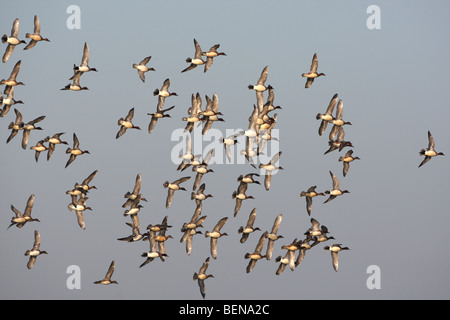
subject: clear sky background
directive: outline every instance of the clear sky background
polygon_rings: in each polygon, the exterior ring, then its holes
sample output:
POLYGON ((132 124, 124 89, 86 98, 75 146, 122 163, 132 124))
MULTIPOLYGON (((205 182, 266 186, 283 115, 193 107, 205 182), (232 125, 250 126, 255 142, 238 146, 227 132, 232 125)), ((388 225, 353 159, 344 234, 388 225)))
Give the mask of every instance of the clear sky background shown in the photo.
POLYGON ((220 218, 230 217, 222 230, 230 235, 219 239, 218 259, 211 259, 208 271, 215 277, 206 281, 207 299, 449 299, 449 213, 446 198, 450 189, 448 108, 450 8, 448 1, 316 1, 207 1, 142 1, 113 3, 85 1, 41 1, 37 3, 15 1, 3 5, 0 15, 0 34, 9 33, 15 17, 20 19, 19 38, 33 31, 33 16, 39 15, 42 35, 50 39, 25 52, 24 45, 17 46, 9 61, 0 65, 0 78, 7 78, 18 59, 23 63, 17 79, 26 84, 15 89, 15 98, 25 102, 17 107, 26 122, 44 114, 43 130, 32 132, 28 147, 49 135, 65 131, 64 139, 72 145, 72 133, 77 133, 81 147, 92 154, 80 156, 66 169, 66 146, 58 146, 49 162, 44 153, 36 164, 33 151, 20 148, 21 132, 7 145, 8 124, 14 120, 14 107, 0 122, 0 140, 4 141, 0 157, 0 209, 3 218, 0 224, 0 299, 202 299, 197 283, 191 279, 209 254, 209 240, 201 235, 195 237, 191 256, 186 255, 180 227, 192 217, 196 205, 190 198, 194 173, 189 169, 180 173, 171 158, 172 149, 180 142, 171 140, 172 132, 185 126, 181 118, 187 114, 193 92, 211 96, 217 93, 225 122, 212 125, 219 130, 246 128, 256 97, 246 86, 256 83, 264 66, 269 66, 268 84, 273 85, 278 116, 280 164, 285 170, 273 176, 271 190, 251 184, 246 192, 256 198, 244 202, 237 217, 233 217, 235 202, 231 196, 239 175, 257 171, 248 164, 211 164, 214 173, 205 174, 206 191, 215 197, 204 201, 202 214, 208 215, 202 231, 211 230, 220 218), (311 224, 300 192, 315 184, 319 192, 331 188, 330 169, 338 176, 342 188, 352 192, 323 205, 324 198, 314 198, 312 217, 327 226, 334 239, 309 251, 300 267, 277 276, 275 257, 285 253, 281 246, 301 237, 311 224), (115 240, 130 234, 129 218, 123 216, 123 194, 132 190, 137 172, 142 174, 142 194, 149 200, 139 212, 141 228, 160 222, 167 215, 170 226, 166 262, 156 260, 139 269, 149 246, 147 242, 127 243, 115 240), (354 154, 362 159, 351 164, 348 175, 343 177, 338 151, 326 155, 328 135, 318 136, 316 114, 324 112, 335 92, 344 101, 344 119, 353 124, 345 128, 345 138, 353 143, 354 154), (260 260, 248 275, 244 253, 253 251, 262 231, 255 233, 242 245, 237 231, 253 208, 257 208, 256 226, 269 231, 277 214, 284 215, 272 260, 260 260), (86 230, 79 229, 74 213, 67 209, 71 198, 64 193, 95 170, 99 171, 92 184, 98 188, 89 193, 88 205, 94 210, 85 214, 86 230), (201 66, 184 74, 185 60, 194 54, 194 37, 205 51, 218 42, 227 56, 219 56, 206 74, 201 66), (168 77, 171 81, 170 89, 179 95, 167 98, 165 107, 175 105, 170 117, 160 120, 151 136, 147 131, 151 113, 156 109, 157 99, 152 93, 168 77), (90 91, 75 92, 59 90, 69 83, 73 64, 80 64, 84 42, 90 46, 90 65, 100 71, 83 74, 80 81, 90 91), (21 211, 31 193, 36 195, 32 216, 42 221, 8 229, 12 215, 11 203, 21 211), (162 183, 188 175, 193 177, 185 186, 189 192, 178 191, 169 210, 164 207, 167 192, 162 183), (41 232, 41 248, 50 254, 39 257, 33 269, 27 270, 24 252, 32 247, 34 229, 41 232), (433 132, 437 150, 446 153, 420 168, 419 150, 428 146, 427 131, 433 132), (134 123, 143 129, 129 132, 116 141, 117 121, 135 107, 134 123), (326 73, 307 89, 301 73, 308 71, 314 52, 319 56, 319 71, 326 73), (339 272, 333 271, 330 254, 322 246, 340 242, 351 249, 340 254, 339 272), (375 4, 381 9, 381 30, 369 30, 366 25, 368 6, 375 4), (81 30, 67 29, 67 6, 74 4, 81 8, 81 30), (81 267, 81 289, 69 290, 66 285, 69 265, 81 267), (131 66, 147 56, 153 56, 149 63, 156 71, 147 73, 144 84, 131 66), (381 289, 369 290, 366 285, 369 265, 380 267, 381 289), (120 285, 96 286, 93 281, 102 279, 112 259, 117 262, 113 277, 120 285))

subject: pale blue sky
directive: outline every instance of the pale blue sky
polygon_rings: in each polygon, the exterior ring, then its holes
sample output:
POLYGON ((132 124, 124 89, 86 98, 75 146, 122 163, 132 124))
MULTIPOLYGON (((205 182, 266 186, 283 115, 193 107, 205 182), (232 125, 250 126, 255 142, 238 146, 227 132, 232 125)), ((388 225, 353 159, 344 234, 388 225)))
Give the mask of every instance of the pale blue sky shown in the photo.
POLYGON ((0 65, 0 78, 7 78, 17 60, 23 60, 18 79, 26 84, 15 89, 15 97, 25 102, 17 107, 26 122, 44 114, 43 131, 32 132, 29 145, 60 131, 71 145, 73 132, 77 134, 81 147, 90 151, 66 168, 65 146, 58 146, 49 162, 44 153, 36 164, 33 151, 20 147, 21 133, 7 145, 8 124, 14 120, 14 110, 0 120, 0 138, 4 143, 0 159, 0 202, 3 219, 0 235, 0 298, 12 299, 202 299, 196 282, 191 278, 209 254, 209 238, 196 236, 190 257, 185 252, 185 245, 179 242, 181 225, 190 219, 196 206, 190 198, 193 178, 185 184, 189 192, 177 192, 170 208, 166 210, 164 181, 195 174, 191 171, 178 172, 169 155, 178 142, 170 140, 174 130, 185 127, 182 120, 191 104, 191 94, 218 95, 225 122, 212 125, 219 130, 246 128, 256 95, 246 87, 256 82, 264 66, 269 65, 268 83, 274 87, 275 103, 284 109, 278 110, 279 147, 283 154, 279 164, 285 169, 273 177, 271 190, 252 184, 247 191, 256 199, 245 201, 237 217, 233 217, 234 201, 230 196, 237 187, 238 175, 256 171, 247 164, 212 165, 213 172, 203 177, 208 192, 215 197, 204 201, 203 214, 207 215, 203 231, 210 230, 221 217, 230 217, 222 230, 230 235, 219 240, 219 258, 211 260, 208 271, 216 277, 206 281, 207 299, 448 299, 449 237, 447 230, 450 220, 445 199, 450 189, 448 162, 450 130, 447 117, 449 74, 448 14, 450 7, 448 1, 318 1, 232 1, 224 2, 138 1, 115 4, 87 1, 46 1, 24 5, 19 1, 2 6, 0 33, 9 33, 15 17, 20 19, 19 38, 33 30, 33 15, 39 15, 42 35, 52 40, 25 52, 20 44, 7 62, 0 65), (337 174, 343 188, 352 192, 323 205, 324 198, 314 198, 312 217, 327 226, 335 241, 352 249, 342 253, 338 273, 332 269, 330 254, 319 245, 308 252, 303 262, 293 273, 288 269, 277 277, 275 257, 285 252, 280 247, 303 235, 310 223, 300 192, 315 184, 319 192, 331 188, 330 170, 337 174), (139 214, 142 229, 169 216, 171 238, 166 243, 168 257, 165 262, 155 260, 139 270, 148 242, 126 244, 115 239, 129 234, 122 208, 123 195, 132 189, 137 172, 142 174, 142 194, 149 200, 139 214), (318 136, 316 114, 324 111, 335 92, 344 101, 344 119, 353 123, 344 130, 361 160, 351 163, 348 175, 343 177, 338 151, 326 155, 328 135, 318 136), (253 208, 257 208, 256 226, 269 231, 277 214, 284 214, 279 233, 286 237, 278 241, 271 261, 259 261, 253 271, 247 275, 244 254, 253 251, 261 233, 252 234, 245 244, 240 244, 237 231, 253 208), (96 170, 100 171, 92 183, 99 189, 90 192, 88 203, 94 210, 85 214, 87 230, 81 230, 67 207, 71 198, 64 192, 96 170), (175 105, 170 118, 162 119, 150 136, 147 132, 149 113, 156 109, 157 100, 152 93, 167 77, 178 96, 167 98, 166 107, 175 105), (200 67, 182 74, 187 58, 194 54, 194 37, 205 50, 217 43, 227 56, 218 57, 206 74, 200 67), (90 65, 100 71, 83 74, 80 82, 91 90, 78 92, 59 91, 69 82, 73 64, 80 64, 84 41, 90 46, 90 65), (12 215, 11 204, 22 210, 31 193, 36 195, 33 215, 42 221, 7 230, 12 215), (24 252, 32 247, 34 229, 41 232, 41 248, 50 254, 39 257, 33 269, 27 271, 24 252), (419 150, 427 146, 427 130, 433 133, 437 150, 446 153, 420 168, 419 150), (143 129, 129 132, 116 141, 117 120, 135 107, 134 123, 143 129), (326 73, 306 90, 300 73, 307 72, 315 51, 319 58, 319 71, 326 73), (66 8, 73 3, 81 8, 81 30, 68 30, 66 8), (366 8, 375 3, 381 10, 381 30, 368 30, 366 8), (67 290, 67 266, 78 265, 81 270, 81 290, 67 290), (366 285, 368 266, 377 264, 381 271, 381 290, 369 290, 366 285), (131 65, 150 55, 155 72, 148 72, 143 84, 131 65), (114 277, 120 284, 103 287, 91 283, 103 277, 112 259, 117 262, 114 277))

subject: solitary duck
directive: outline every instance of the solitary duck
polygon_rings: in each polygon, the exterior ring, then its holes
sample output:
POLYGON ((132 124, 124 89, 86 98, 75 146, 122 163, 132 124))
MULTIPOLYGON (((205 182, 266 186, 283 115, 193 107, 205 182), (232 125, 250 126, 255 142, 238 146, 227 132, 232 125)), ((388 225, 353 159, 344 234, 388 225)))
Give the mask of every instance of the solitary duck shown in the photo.
POLYGON ((170 81, 168 77, 167 79, 164 80, 163 84, 160 89, 155 89, 153 93, 154 96, 158 96, 158 109, 161 108, 161 110, 165 102, 165 98, 169 97, 170 96, 177 96, 177 93, 175 92, 170 92, 169 89, 170 85, 170 81))
POLYGON ((95 72, 99 71, 95 68, 91 68, 89 65, 89 55, 90 57, 89 48, 87 42, 85 42, 83 52, 81 63, 78 67, 74 63, 73 71, 74 69, 74 75, 68 80, 74 80, 75 78, 79 78, 84 72, 95 71, 95 72))
POLYGON ((39 127, 35 125, 45 119, 46 116, 41 116, 24 124, 23 123, 22 130, 23 130, 22 147, 24 149, 26 149, 30 136, 32 130, 44 130, 40 127, 39 127))
POLYGON ((32 48, 36 45, 38 41, 45 41, 50 42, 50 40, 41 36, 40 32, 41 28, 39 19, 38 18, 36 14, 34 17, 34 33, 30 34, 31 33, 26 33, 26 38, 27 38, 31 39, 27 46, 23 49, 26 50, 28 50, 32 48))
POLYGON ((271 231, 267 235, 268 241, 266 253, 266 259, 269 260, 271 259, 273 253, 275 240, 276 241, 281 238, 285 238, 281 235, 277 235, 282 219, 282 214, 279 214, 275 219, 271 231))
POLYGON ((281 151, 279 152, 273 156, 270 162, 266 164, 260 164, 259 167, 261 169, 265 169, 265 178, 264 183, 266 191, 267 190, 269 190, 271 185, 272 172, 275 170, 283 170, 282 166, 277 166, 275 165, 281 156, 282 152, 281 151))
POLYGON ((113 260, 110 265, 105 276, 102 280, 95 281, 94 284, 100 284, 105 285, 114 284, 118 284, 118 282, 113 280, 111 280, 112 275, 114 271, 115 265, 115 261, 113 260))
POLYGON ((211 255, 215 260, 217 257, 217 247, 218 239, 223 236, 228 236, 228 234, 224 232, 221 232, 221 230, 224 225, 228 219, 228 217, 223 217, 225 218, 220 219, 218 223, 216 224, 211 232, 210 231, 206 231, 205 233, 205 237, 210 237, 210 251, 211 255))
POLYGON ((18 131, 23 129, 24 122, 22 120, 23 118, 21 113, 16 109, 14 109, 16 116, 15 121, 10 123, 8 127, 11 131, 11 132, 8 138, 7 139, 6 143, 8 143, 17 135, 18 131))
POLYGON ((0 85, 5 85, 4 94, 8 95, 12 87, 20 85, 26 85, 22 82, 16 80, 16 79, 21 67, 21 60, 19 60, 15 65, 8 79, 3 79, 0 81, 0 85))
POLYGON ((322 136, 326 129, 329 121, 333 120, 333 116, 332 114, 337 103, 338 99, 338 94, 336 93, 332 98, 324 114, 319 113, 316 115, 316 119, 321 121, 318 132, 320 137, 321 136, 322 136))
POLYGON ((355 160, 359 160, 360 158, 351 154, 353 154, 353 150, 350 150, 346 152, 345 156, 343 156, 339 157, 339 161, 342 162, 343 162, 343 176, 345 177, 349 169, 349 163, 355 160))
MULTIPOLYGON (((186 59, 186 63, 190 63, 190 65, 188 67, 181 71, 182 73, 193 69, 197 67, 197 65, 202 65, 206 63, 207 62, 202 59, 202 51, 200 46, 196 40, 197 39, 194 39, 195 53, 194 58, 188 58, 186 59)), ((203 72, 206 72, 206 68, 205 71, 203 72)))
POLYGON ((6 49, 2 59, 3 63, 4 63, 9 59, 13 52, 16 45, 18 45, 22 43, 26 43, 26 41, 18 39, 19 25, 19 19, 16 18, 13 23, 12 29, 11 31, 11 35, 9 38, 5 33, 2 37, 2 43, 8 43, 8 45, 6 49))
POLYGON ((245 243, 251 233, 261 230, 259 227, 255 227, 253 226, 256 218, 256 208, 254 208, 250 213, 245 227, 243 226, 242 226, 238 229, 238 233, 241 234, 240 243, 245 243))
POLYGON ((268 235, 268 231, 265 231, 261 236, 253 253, 246 253, 244 256, 245 259, 250 259, 250 260, 246 268, 246 272, 249 273, 252 271, 256 264, 258 260, 265 258, 266 258, 266 255, 262 255, 261 252, 262 250, 268 235))
POLYGON ((329 196, 327 200, 323 203, 326 203, 332 200, 338 196, 342 195, 346 193, 351 193, 347 190, 341 190, 339 184, 339 182, 336 176, 330 171, 329 170, 332 180, 332 189, 330 190, 325 191, 325 194, 329 194, 329 196))
POLYGON ((169 208, 173 200, 175 190, 181 190, 186 191, 185 187, 180 187, 180 184, 190 179, 191 178, 190 176, 186 176, 176 180, 171 183, 169 183, 169 181, 164 182, 163 187, 168 189, 168 194, 166 200, 166 208, 169 208))
POLYGON ((429 141, 427 149, 423 149, 418 153, 422 156, 425 156, 424 160, 419 164, 419 168, 420 167, 426 163, 433 157, 440 155, 444 155, 444 153, 435 151, 435 144, 434 139, 429 130, 428 132, 428 141, 429 141))
POLYGON ((10 87, 9 91, 6 97, 1 96, 0 99, 0 104, 3 104, 3 108, 0 112, 0 117, 5 117, 8 113, 12 105, 18 104, 22 104, 25 103, 21 100, 18 100, 14 99, 14 86, 13 86, 11 87, 10 87))
POLYGON ((38 256, 42 254, 48 254, 46 251, 40 250, 41 239, 39 231, 35 230, 34 237, 34 243, 32 249, 25 252, 25 256, 29 256, 29 259, 27 265, 27 269, 31 269, 34 265, 38 256))
POLYGON ((213 278, 215 277, 211 274, 206 274, 207 269, 210 261, 208 256, 205 261, 200 268, 198 273, 195 272, 193 276, 193 280, 197 280, 200 290, 202 296, 204 300, 206 296, 206 292, 204 280, 211 277, 213 278))
POLYGON ((328 121, 333 124, 333 126, 330 132, 329 136, 329 140, 334 140, 335 137, 338 131, 339 127, 346 125, 352 125, 351 122, 344 121, 343 118, 343 101, 340 99, 337 104, 336 109, 336 115, 332 120, 328 121))
POLYGON ((140 268, 147 264, 151 262, 156 258, 160 257, 161 256, 167 257, 167 253, 162 253, 158 250, 157 246, 156 239, 155 240, 156 235, 154 231, 150 231, 149 233, 150 251, 142 253, 141 257, 146 257, 146 260, 139 266, 140 268))
POLYGON ((61 133, 57 133, 52 136, 53 137, 47 136, 44 141, 49 143, 48 151, 47 156, 47 161, 50 159, 55 149, 55 146, 59 144, 69 145, 67 141, 63 141, 61 138, 62 135, 66 133, 62 132, 61 133))
POLYGON ((307 79, 305 86, 305 88, 309 88, 317 77, 324 76, 326 75, 323 73, 319 73, 317 72, 318 64, 318 58, 316 52, 313 56, 312 62, 310 67, 310 71, 307 73, 302 73, 302 77, 306 77, 307 79))
POLYGON ((339 262, 338 259, 339 259, 338 254, 340 251, 347 250, 351 250, 347 247, 342 247, 342 245, 340 244, 334 244, 331 246, 326 246, 325 245, 324 250, 328 250, 331 252, 332 262, 333 267, 336 272, 338 271, 339 262))
POLYGON ((11 226, 15 225, 17 228, 21 228, 28 222, 40 222, 39 219, 33 218, 31 216, 31 212, 34 204, 35 196, 36 195, 32 194, 27 201, 25 209, 23 213, 23 214, 12 205, 11 206, 11 210, 15 213, 15 217, 11 218, 11 223, 8 228, 8 230, 11 226))
POLYGON ((133 64, 132 67, 137 70, 139 76, 143 83, 144 81, 145 83, 145 73, 149 71, 154 71, 156 70, 152 67, 148 67, 147 64, 150 61, 151 57, 152 56, 147 56, 149 57, 145 57, 139 64, 133 64))
POLYGON ((89 154, 91 153, 87 150, 81 150, 79 147, 79 141, 75 133, 73 133, 73 148, 67 148, 66 150, 66 154, 70 154, 70 156, 65 166, 66 169, 75 159, 78 156, 86 153, 89 154))
POLYGON ((312 199, 317 196, 324 196, 325 194, 320 192, 316 192, 315 190, 317 186, 312 186, 306 191, 307 192, 303 191, 300 193, 300 197, 305 197, 306 199, 306 207, 308 215, 310 216, 312 211, 312 199))
POLYGON ((248 199, 254 199, 254 197, 250 195, 246 195, 245 191, 246 192, 248 185, 249 184, 241 182, 238 187, 237 191, 234 191, 232 195, 232 198, 236 200, 236 202, 234 212, 234 217, 236 217, 242 205, 242 201, 248 199))
POLYGON ((211 194, 205 194, 205 191, 204 193, 206 186, 204 182, 198 189, 197 192, 192 192, 191 195, 191 200, 195 200, 196 204, 198 205, 204 200, 208 198, 213 197, 211 194))
POLYGON ((37 163, 41 152, 44 152, 50 149, 44 144, 46 142, 43 140, 41 140, 37 142, 36 145, 30 147, 30 149, 35 151, 35 159, 37 163))
POLYGON ((142 183, 142 178, 140 173, 138 173, 135 179, 135 182, 134 187, 132 192, 127 191, 125 195, 124 194, 124 198, 128 199, 126 201, 122 206, 124 208, 130 205, 136 198, 140 196, 140 200, 147 202, 148 202, 147 199, 143 198, 141 194, 140 195, 140 191, 142 183))
POLYGON ((132 120, 134 116, 134 108, 131 108, 125 118, 121 118, 118 120, 118 124, 120 127, 120 128, 116 135, 116 139, 117 139, 123 135, 127 130, 128 129, 134 129, 141 130, 139 126, 135 126, 132 122, 132 120))
POLYGON ((148 127, 148 133, 151 134, 157 123, 158 119, 166 117, 171 117, 170 114, 166 114, 166 112, 171 110, 176 106, 172 106, 168 108, 164 109, 162 109, 162 105, 160 108, 160 104, 158 104, 157 109, 158 110, 154 113, 147 113, 147 114, 152 116, 148 127))
POLYGON ((255 90, 256 92, 257 105, 258 111, 262 111, 264 104, 263 92, 269 89, 273 89, 274 88, 270 85, 265 85, 268 75, 268 66, 266 66, 262 71, 256 85, 248 85, 249 90, 255 90))
POLYGON ((213 62, 213 58, 214 58, 221 55, 225 56, 227 55, 223 52, 218 52, 217 50, 220 46, 220 44, 215 44, 215 45, 211 47, 208 51, 204 52, 201 53, 202 56, 207 56, 206 61, 204 69, 204 73, 205 72, 209 69, 213 62))

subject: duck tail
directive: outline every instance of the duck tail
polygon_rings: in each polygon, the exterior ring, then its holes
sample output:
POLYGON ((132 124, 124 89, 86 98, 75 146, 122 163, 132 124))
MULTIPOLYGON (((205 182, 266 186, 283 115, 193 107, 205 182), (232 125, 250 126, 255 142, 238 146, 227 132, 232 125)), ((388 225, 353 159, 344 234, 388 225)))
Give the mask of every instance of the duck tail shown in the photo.
POLYGON ((424 154, 425 156, 425 151, 427 150, 423 149, 421 150, 420 150, 419 154, 423 156, 424 154))
POLYGON ((6 42, 8 38, 6 34, 4 34, 1 39, 2 39, 2 43, 5 43, 6 42))

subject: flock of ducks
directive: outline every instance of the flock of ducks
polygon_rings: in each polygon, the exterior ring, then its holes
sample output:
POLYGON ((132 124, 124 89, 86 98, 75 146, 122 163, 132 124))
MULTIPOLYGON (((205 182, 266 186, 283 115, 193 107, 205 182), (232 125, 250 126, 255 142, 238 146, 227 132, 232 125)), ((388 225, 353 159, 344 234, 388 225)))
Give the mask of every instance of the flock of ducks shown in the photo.
MULTIPOLYGON (((264 174, 264 189, 270 191, 273 175, 283 169, 278 163, 282 154, 281 150, 271 157, 270 162, 256 165, 255 160, 264 151, 268 141, 277 139, 270 134, 279 116, 272 111, 283 108, 274 105, 274 88, 267 84, 269 66, 265 66, 255 84, 248 85, 248 89, 255 91, 256 101, 249 117, 248 129, 221 138, 228 160, 232 159, 231 150, 236 144, 239 137, 245 137, 245 148, 241 152, 250 166, 255 169, 260 169, 259 173, 242 174, 237 179, 238 185, 231 198, 235 200, 234 217, 238 215, 244 200, 255 198, 247 192, 249 185, 261 185, 257 178, 264 174)), ((207 216, 202 214, 203 202, 213 195, 206 193, 206 183, 202 181, 206 174, 215 172, 208 166, 215 149, 210 150, 204 157, 192 154, 192 143, 190 135, 194 129, 203 125, 202 134, 206 134, 215 121, 225 121, 219 109, 219 99, 215 92, 211 98, 205 95, 206 107, 202 109, 203 97, 198 93, 191 95, 191 105, 182 121, 186 123, 185 132, 186 146, 177 169, 180 173, 190 167, 195 176, 190 199, 195 203, 195 209, 191 219, 182 225, 180 243, 186 244, 186 252, 189 256, 193 247, 193 238, 200 233, 207 216)), ((144 202, 148 202, 140 192, 142 181, 141 173, 137 173, 133 190, 124 194, 124 217, 130 217, 130 221, 125 224, 131 228, 131 234, 117 239, 128 243, 144 241, 149 241, 149 249, 140 256, 145 259, 138 267, 143 267, 158 258, 164 262, 168 256, 164 243, 173 236, 166 234, 171 227, 166 216, 161 223, 147 225, 145 233, 141 230, 139 214, 144 202)), ((257 208, 252 209, 245 224, 237 230, 241 244, 245 244, 251 235, 257 231, 262 232, 253 252, 244 254, 244 258, 249 260, 245 272, 250 273, 260 259, 271 260, 275 247, 275 242, 284 237, 278 233, 282 220, 282 214, 276 215, 272 228, 263 232, 262 228, 255 226, 257 208)), ((314 218, 310 218, 311 226, 304 233, 301 239, 296 238, 290 243, 279 247, 286 252, 274 259, 279 264, 275 274, 280 275, 288 265, 292 271, 301 264, 307 251, 321 243, 333 239, 327 227, 321 224, 314 218)), ((318 135, 323 136, 328 125, 332 126, 328 136, 329 149, 323 154, 354 147, 351 142, 344 140, 344 126, 352 124, 343 120, 343 101, 334 94, 324 114, 318 113, 315 119, 320 120, 318 135)), ((97 174, 97 169, 80 183, 75 183, 73 189, 65 191, 71 200, 67 209, 75 212, 79 228, 86 229, 84 211, 92 209, 87 205, 88 195, 95 186, 89 185, 97 174)), ((14 87, 25 84, 17 80, 21 65, 20 59, 15 65, 9 78, 0 82, 5 87, 0 100, 2 107, 0 116, 5 117, 12 106, 24 102, 14 99, 14 87)), ((25 123, 19 110, 14 109, 16 119, 8 125, 11 133, 7 140, 7 144, 22 130, 22 148, 27 149, 31 131, 44 129, 36 125, 44 120, 44 115, 25 123)), ((154 90, 153 95, 158 97, 156 112, 147 114, 151 116, 147 133, 152 134, 159 119, 171 116, 167 112, 175 107, 164 108, 166 98, 178 94, 169 90, 171 81, 167 78, 159 89, 154 90)), ((312 186, 299 194, 306 198, 306 213, 311 217, 313 197, 328 195, 325 204, 350 191, 341 189, 337 176, 330 170, 332 185, 330 189, 323 192, 316 191, 317 186, 312 186)), ((193 58, 186 58, 187 67, 180 72, 184 73, 204 64, 204 73, 209 70, 215 57, 227 54, 218 51, 219 44, 212 46, 209 51, 202 51, 198 42, 194 39, 195 53, 193 58)), ((73 66, 72 82, 60 90, 83 91, 89 88, 80 85, 80 79, 84 73, 98 70, 89 66, 89 47, 85 42, 81 64, 73 66)), ((59 144, 70 144, 62 139, 63 132, 59 132, 40 140, 32 148, 37 163, 41 153, 47 151, 47 162, 59 144)), ((223 217, 217 221, 213 229, 204 233, 204 237, 210 238, 210 256, 217 260, 219 238, 229 235, 223 230, 230 217, 223 217)), ((8 228, 15 226, 20 229, 27 223, 40 221, 31 215, 35 198, 34 194, 29 197, 23 213, 11 205, 14 215, 8 228)), ((10 36, 4 35, 1 42, 8 43, 2 60, 5 64, 13 53, 15 47, 26 42, 19 39, 19 19, 15 19, 10 36)), ((192 177, 187 175, 171 182, 163 182, 163 188, 167 189, 166 208, 170 207, 177 191, 188 191, 183 185, 192 177)), ((205 280, 214 276, 206 273, 211 260, 209 255, 192 277, 198 283, 202 297, 206 297, 205 280)), ((35 230, 33 248, 24 252, 29 258, 27 266, 30 270, 34 265, 38 256, 47 252, 40 249, 41 238, 39 231, 35 230)), ((119 130, 116 135, 116 139, 120 138, 130 129, 142 130, 133 124, 134 108, 131 108, 126 116, 118 120, 119 130)), ((77 136, 73 132, 73 145, 65 150, 69 157, 66 168, 80 155, 89 154, 89 150, 82 150, 77 136)), ((305 88, 309 88, 316 78, 326 75, 318 72, 318 56, 314 54, 309 72, 301 75, 306 78, 305 88)), ((29 50, 40 41, 50 41, 40 35, 40 21, 35 15, 33 34, 25 34, 31 40, 24 49, 29 50)), ((433 136, 428 132, 429 148, 420 150, 420 155, 425 157, 419 168, 433 157, 444 154, 436 151, 433 136)), ((350 248, 337 243, 322 248, 331 253, 333 269, 338 272, 338 253, 350 248)), ((343 165, 342 177, 348 176, 350 163, 359 159, 351 149, 338 159, 343 165)), ((145 72, 156 70, 148 65, 152 56, 147 56, 138 64, 133 64, 141 81, 145 82, 145 72)), ((119 283, 112 279, 116 261, 112 261, 104 278, 93 283, 106 285, 119 283)))

